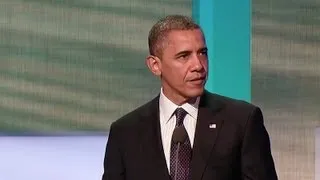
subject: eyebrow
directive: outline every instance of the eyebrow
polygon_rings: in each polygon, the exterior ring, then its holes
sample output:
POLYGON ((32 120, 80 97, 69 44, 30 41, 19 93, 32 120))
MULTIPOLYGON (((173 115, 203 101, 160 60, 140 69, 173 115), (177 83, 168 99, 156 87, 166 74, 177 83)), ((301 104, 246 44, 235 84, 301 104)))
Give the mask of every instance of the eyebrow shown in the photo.
POLYGON ((182 55, 191 54, 192 52, 193 51, 186 50, 184 51, 178 52, 175 56, 176 58, 182 55))

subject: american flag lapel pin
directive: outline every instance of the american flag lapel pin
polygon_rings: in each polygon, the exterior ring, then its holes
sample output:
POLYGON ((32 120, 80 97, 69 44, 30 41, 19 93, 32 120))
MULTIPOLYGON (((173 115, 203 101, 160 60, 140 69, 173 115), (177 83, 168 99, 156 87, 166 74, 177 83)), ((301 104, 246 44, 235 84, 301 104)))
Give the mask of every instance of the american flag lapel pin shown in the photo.
POLYGON ((212 124, 210 124, 209 127, 211 129, 215 129, 216 128, 216 124, 214 123, 212 124))

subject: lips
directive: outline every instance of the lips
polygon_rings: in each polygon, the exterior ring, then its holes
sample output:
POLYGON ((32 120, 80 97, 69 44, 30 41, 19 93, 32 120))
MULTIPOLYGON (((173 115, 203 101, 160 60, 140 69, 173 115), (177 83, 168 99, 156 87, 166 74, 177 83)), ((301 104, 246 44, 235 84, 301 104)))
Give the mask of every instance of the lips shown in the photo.
POLYGON ((206 78, 206 76, 202 76, 198 78, 191 79, 190 82, 197 84, 203 84, 201 83, 205 82, 206 78))
POLYGON ((192 81, 198 81, 202 80, 202 81, 206 79, 206 76, 200 76, 200 77, 189 80, 192 81))

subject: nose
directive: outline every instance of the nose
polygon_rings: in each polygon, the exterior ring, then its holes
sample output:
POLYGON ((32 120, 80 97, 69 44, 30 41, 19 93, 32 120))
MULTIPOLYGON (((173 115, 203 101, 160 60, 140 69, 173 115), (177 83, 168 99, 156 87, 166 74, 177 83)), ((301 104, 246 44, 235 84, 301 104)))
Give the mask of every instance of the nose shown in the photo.
POLYGON ((192 71, 198 71, 196 72, 203 71, 205 67, 207 62, 206 63, 207 59, 198 55, 194 55, 192 62, 192 71))

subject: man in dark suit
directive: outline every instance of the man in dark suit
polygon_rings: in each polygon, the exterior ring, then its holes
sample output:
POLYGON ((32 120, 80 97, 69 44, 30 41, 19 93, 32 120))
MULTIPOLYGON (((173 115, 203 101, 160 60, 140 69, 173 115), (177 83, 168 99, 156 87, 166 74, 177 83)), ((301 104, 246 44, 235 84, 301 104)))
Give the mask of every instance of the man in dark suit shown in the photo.
POLYGON ((207 49, 204 36, 200 27, 188 17, 177 15, 165 17, 156 23, 150 31, 148 40, 150 54, 146 59, 146 63, 151 72, 161 79, 161 91, 159 95, 149 102, 124 116, 111 125, 104 164, 103 180, 192 180, 277 180, 273 159, 271 154, 269 137, 264 125, 262 113, 259 108, 246 102, 225 97, 207 92, 204 88, 207 76, 207 49))

